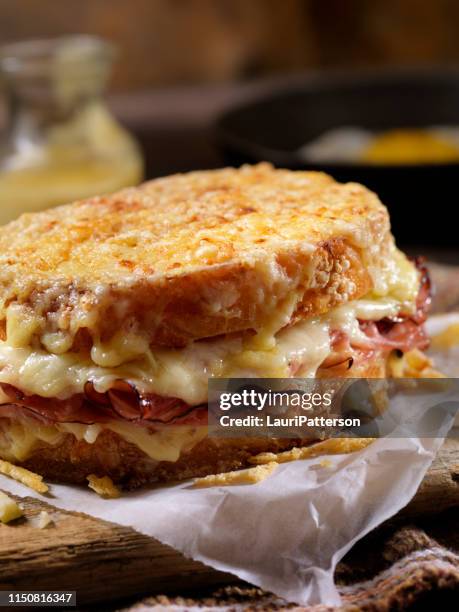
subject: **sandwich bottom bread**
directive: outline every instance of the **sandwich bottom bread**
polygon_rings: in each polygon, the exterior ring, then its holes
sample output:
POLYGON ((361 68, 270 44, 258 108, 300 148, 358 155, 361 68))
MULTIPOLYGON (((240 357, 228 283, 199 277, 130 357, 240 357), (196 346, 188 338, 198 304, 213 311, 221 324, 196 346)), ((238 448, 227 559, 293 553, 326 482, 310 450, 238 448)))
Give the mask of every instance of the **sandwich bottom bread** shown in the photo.
MULTIPOLYGON (((280 170, 264 165, 174 176, 119 193, 29 215, 0 228, 0 458, 56 482, 83 483, 107 477, 126 488, 216 474, 250 466, 259 453, 278 453, 317 443, 313 439, 256 437, 222 439, 208 436, 207 386, 208 378, 368 378, 437 376, 422 351, 429 343, 423 327, 430 301, 430 282, 422 261, 411 262, 395 247, 386 210, 374 194, 357 184, 340 185, 324 174, 280 170)), ((344 440, 342 449, 353 449, 344 440)))

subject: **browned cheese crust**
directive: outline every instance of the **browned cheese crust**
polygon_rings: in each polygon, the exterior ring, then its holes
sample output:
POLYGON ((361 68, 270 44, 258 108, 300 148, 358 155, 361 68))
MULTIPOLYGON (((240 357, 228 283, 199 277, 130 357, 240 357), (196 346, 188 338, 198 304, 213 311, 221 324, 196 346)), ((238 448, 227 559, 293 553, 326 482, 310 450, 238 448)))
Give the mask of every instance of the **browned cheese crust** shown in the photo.
POLYGON ((372 192, 357 183, 341 184, 324 174, 273 169, 269 164, 233 169, 197 172, 159 179, 109 196, 98 197, 42 212, 24 215, 0 229, 0 335, 6 333, 6 319, 12 314, 24 320, 33 317, 33 341, 45 343, 51 333, 65 342, 66 350, 91 346, 93 342, 107 342, 118 330, 144 334, 152 345, 181 346, 195 339, 264 326, 276 307, 295 294, 299 300, 292 318, 317 315, 341 303, 364 296, 372 287, 371 271, 377 275, 393 243, 387 211, 372 192))

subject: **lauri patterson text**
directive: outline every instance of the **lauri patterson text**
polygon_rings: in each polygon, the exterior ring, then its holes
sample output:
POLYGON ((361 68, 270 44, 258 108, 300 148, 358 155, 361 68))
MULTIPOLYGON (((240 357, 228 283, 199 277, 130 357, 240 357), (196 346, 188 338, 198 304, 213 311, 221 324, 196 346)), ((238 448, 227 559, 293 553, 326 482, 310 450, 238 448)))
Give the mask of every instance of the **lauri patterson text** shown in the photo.
POLYGON ((321 427, 360 427, 361 423, 360 418, 328 417, 319 416, 313 417, 308 417, 305 415, 298 415, 291 417, 275 417, 269 414, 264 416, 256 415, 248 415, 244 417, 232 417, 225 415, 219 417, 220 426, 227 427, 312 427, 318 428, 321 427))

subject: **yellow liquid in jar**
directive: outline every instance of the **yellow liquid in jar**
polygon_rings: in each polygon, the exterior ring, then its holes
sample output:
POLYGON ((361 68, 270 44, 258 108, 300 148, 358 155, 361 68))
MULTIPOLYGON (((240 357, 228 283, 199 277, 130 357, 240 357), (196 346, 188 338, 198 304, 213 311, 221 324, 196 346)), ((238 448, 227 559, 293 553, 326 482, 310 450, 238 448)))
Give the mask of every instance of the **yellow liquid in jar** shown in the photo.
POLYGON ((0 224, 4 224, 13 219, 17 218, 22 212, 33 212, 45 209, 50 207, 96 195, 113 192, 120 188, 139 183, 142 178, 142 167, 140 162, 134 159, 120 159, 115 161, 109 160, 84 161, 70 166, 58 165, 40 168, 29 168, 7 172, 0 175, 0 224))
POLYGON ((115 122, 101 107, 92 109, 91 113, 84 117, 85 136, 89 134, 90 142, 81 143, 81 124, 54 131, 45 150, 40 152, 43 161, 38 163, 16 167, 0 172, 0 224, 4 224, 16 218, 24 212, 34 212, 58 205, 97 195, 107 194, 125 187, 138 184, 143 179, 143 161, 135 142, 128 133, 115 122))

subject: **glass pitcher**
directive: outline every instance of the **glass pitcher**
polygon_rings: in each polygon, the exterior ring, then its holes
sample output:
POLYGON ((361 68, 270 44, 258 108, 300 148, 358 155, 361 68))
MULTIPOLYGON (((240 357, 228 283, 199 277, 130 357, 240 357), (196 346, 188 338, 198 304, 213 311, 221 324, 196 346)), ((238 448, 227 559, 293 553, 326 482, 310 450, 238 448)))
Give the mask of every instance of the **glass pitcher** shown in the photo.
POLYGON ((22 212, 38 210, 90 196, 112 192, 119 188, 139 183, 143 175, 143 162, 137 145, 129 133, 118 124, 104 103, 102 96, 110 72, 114 54, 113 46, 100 39, 88 36, 73 36, 56 39, 15 43, 0 48, 0 71, 6 96, 7 125, 0 146, 0 225, 15 218, 22 212))

